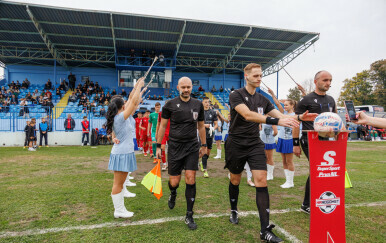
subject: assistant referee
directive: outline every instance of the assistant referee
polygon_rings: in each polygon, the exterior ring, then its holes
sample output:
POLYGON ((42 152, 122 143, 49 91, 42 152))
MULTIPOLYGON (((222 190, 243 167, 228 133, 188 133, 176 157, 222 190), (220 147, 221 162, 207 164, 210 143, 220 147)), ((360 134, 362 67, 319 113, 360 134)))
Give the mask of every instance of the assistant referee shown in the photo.
POLYGON ((195 176, 198 169, 198 164, 199 158, 203 156, 206 152, 206 144, 200 144, 197 135, 197 127, 199 132, 200 141, 206 141, 204 121, 204 107, 200 101, 191 97, 192 87, 192 82, 190 78, 186 77, 179 78, 177 89, 181 92, 179 96, 167 102, 164 106, 162 112, 160 125, 157 138, 157 157, 161 159, 161 143, 164 136, 168 121, 170 119, 170 127, 168 147, 168 160, 169 188, 171 192, 168 202, 169 209, 174 208, 182 170, 185 169, 185 177, 186 187, 185 194, 187 205, 187 211, 185 221, 189 229, 193 230, 198 228, 193 218, 193 208, 195 200, 196 192, 195 176))
POLYGON ((275 226, 269 223, 269 196, 266 177, 267 173, 266 156, 264 152, 264 144, 261 140, 259 134, 259 123, 263 123, 288 127, 297 127, 300 123, 295 119, 302 120, 314 120, 317 114, 308 114, 308 112, 302 114, 297 117, 283 114, 274 108, 274 107, 266 97, 256 92, 256 88, 260 87, 262 76, 262 69, 260 65, 255 63, 250 63, 244 69, 244 73, 246 86, 232 92, 229 97, 231 112, 231 117, 229 131, 229 136, 225 144, 225 156, 226 163, 225 168, 228 168, 230 172, 229 195, 231 209, 230 222, 234 224, 238 223, 237 203, 238 199, 241 174, 247 161, 252 172, 256 189, 256 202, 259 213, 261 226, 260 239, 269 242, 282 242, 282 240, 271 231, 275 226), (270 117, 266 117, 267 113, 270 117))

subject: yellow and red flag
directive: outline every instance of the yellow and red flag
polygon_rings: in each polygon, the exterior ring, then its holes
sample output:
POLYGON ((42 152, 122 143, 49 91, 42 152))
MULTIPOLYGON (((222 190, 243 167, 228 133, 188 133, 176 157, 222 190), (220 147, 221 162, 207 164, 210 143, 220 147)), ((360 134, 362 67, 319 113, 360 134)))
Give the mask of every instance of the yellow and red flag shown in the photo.
POLYGON ((162 196, 163 195, 162 191, 161 172, 160 159, 157 159, 157 164, 143 179, 141 183, 143 185, 159 200, 162 196))

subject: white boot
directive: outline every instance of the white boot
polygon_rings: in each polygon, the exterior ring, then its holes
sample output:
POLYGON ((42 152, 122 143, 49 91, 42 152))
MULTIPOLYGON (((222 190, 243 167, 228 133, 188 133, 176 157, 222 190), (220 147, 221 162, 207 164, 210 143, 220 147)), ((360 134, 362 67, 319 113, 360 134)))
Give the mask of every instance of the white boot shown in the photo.
POLYGON ((123 187, 124 197, 131 198, 136 196, 136 194, 134 193, 129 192, 126 187, 125 184, 123 187))
POLYGON ((273 178, 274 166, 267 164, 267 180, 273 180, 274 176, 273 178))
POLYGON ((285 188, 290 188, 294 187, 293 178, 294 180, 294 171, 290 171, 288 170, 287 174, 288 176, 286 182, 287 183, 285 183, 280 187, 285 188))
POLYGON ((131 172, 129 172, 127 177, 130 179, 134 179, 134 177, 130 176, 131 172))
POLYGON ((129 175, 128 175, 124 184, 124 186, 130 186, 128 187, 132 186, 136 186, 136 183, 131 182, 129 178, 129 175))
POLYGON ((284 169, 284 172, 286 180, 284 184, 280 185, 280 187, 284 188, 284 186, 287 186, 289 180, 288 176, 288 172, 289 170, 288 169, 284 169))
POLYGON ((216 159, 221 159, 221 150, 217 149, 217 155, 213 158, 216 159))
POLYGON ((134 213, 132 212, 127 211, 124 204, 124 198, 123 196, 124 192, 123 189, 120 193, 113 195, 111 194, 112 199, 114 206, 115 211, 114 212, 114 217, 117 218, 127 218, 132 217, 134 213))

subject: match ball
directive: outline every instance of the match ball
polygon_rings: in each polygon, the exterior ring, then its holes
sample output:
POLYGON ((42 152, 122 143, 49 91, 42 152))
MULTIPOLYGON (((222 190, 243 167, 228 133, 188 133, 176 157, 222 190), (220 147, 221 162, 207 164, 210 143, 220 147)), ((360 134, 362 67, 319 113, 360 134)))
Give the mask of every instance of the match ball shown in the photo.
POLYGON ((314 123, 314 128, 319 134, 319 136, 324 137, 333 137, 339 134, 342 129, 343 129, 344 125, 342 120, 338 114, 331 112, 324 112, 326 113, 322 113, 315 118, 314 123))

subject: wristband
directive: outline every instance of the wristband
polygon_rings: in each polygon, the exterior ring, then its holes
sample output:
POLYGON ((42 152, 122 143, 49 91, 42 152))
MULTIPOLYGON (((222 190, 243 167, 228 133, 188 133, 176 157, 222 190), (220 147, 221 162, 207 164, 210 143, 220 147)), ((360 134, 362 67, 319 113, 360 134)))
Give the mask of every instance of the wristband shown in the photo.
POLYGON ((278 118, 268 117, 267 116, 266 121, 265 123, 267 124, 274 125, 278 125, 279 120, 278 118))
POLYGON ((300 119, 300 115, 297 116, 298 120, 299 121, 303 121, 300 119))
POLYGON ((299 146, 300 140, 299 138, 293 138, 293 146, 299 146))
POLYGON ((201 144, 201 147, 207 147, 207 144, 201 144))
POLYGON ((161 148, 161 144, 159 143, 157 143, 157 148, 161 148))

